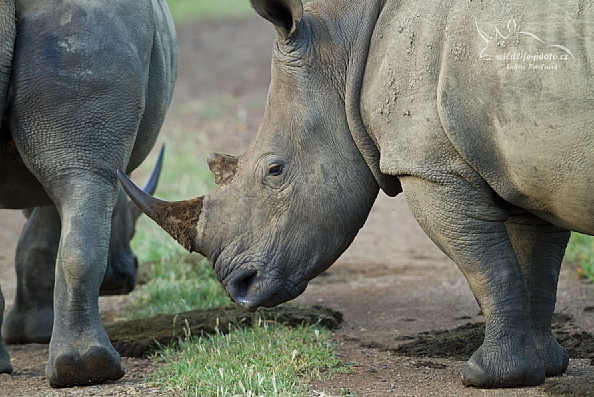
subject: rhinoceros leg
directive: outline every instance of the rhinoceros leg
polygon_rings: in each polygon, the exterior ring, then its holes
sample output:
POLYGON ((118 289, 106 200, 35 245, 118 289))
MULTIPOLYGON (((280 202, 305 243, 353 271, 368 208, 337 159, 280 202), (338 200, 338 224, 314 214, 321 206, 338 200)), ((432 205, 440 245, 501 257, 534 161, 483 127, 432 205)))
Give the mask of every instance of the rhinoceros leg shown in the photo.
POLYGON ((428 176, 434 181, 410 176, 401 178, 401 183, 412 211, 422 228, 443 251, 455 261, 466 278, 485 317, 485 340, 469 360, 462 374, 464 385, 487 388, 498 387, 533 386, 544 382, 545 373, 532 332, 528 287, 505 226, 508 214, 488 185, 470 169, 455 170, 460 177, 450 174, 428 176))
POLYGON ((552 333, 551 326, 552 317, 555 307, 557 287, 560 269, 570 232, 559 228, 528 213, 512 215, 506 223, 507 230, 527 282, 530 305, 530 315, 535 341, 547 376, 553 376, 563 374, 568 367, 569 357, 567 351, 560 345, 552 333))
MULTIPOLYGON (((119 355, 113 347, 100 321, 98 304, 99 290, 106 270, 113 209, 118 193, 115 170, 124 166, 131 148, 133 134, 138 124, 138 118, 101 118, 94 113, 108 105, 106 101, 82 102, 73 104, 47 102, 46 107, 39 106, 37 113, 27 112, 23 105, 15 101, 15 108, 23 110, 13 118, 13 137, 25 162, 44 187, 54 202, 61 219, 61 233, 56 258, 53 302, 54 318, 46 374, 49 384, 54 387, 66 387, 78 385, 88 385, 121 378, 124 372, 119 355), (88 122, 85 118, 56 119, 56 115, 62 116, 59 106, 83 112, 91 119, 95 116, 99 123, 88 122), (55 129, 55 125, 70 125, 69 129, 55 129), (92 129, 98 125, 104 128, 97 132, 92 129)), ((118 104, 124 114, 134 114, 128 101, 120 100, 118 104)))
MULTIPOLYGON (((4 343, 1 337, 0 339, 0 373, 12 373, 13 369, 8 352, 7 351, 4 343)), ((0 289, 0 313, 4 313, 5 302, 3 294, 0 289)), ((2 324, 2 316, 0 316, 0 324, 2 324)))
POLYGON ((59 214, 54 206, 47 206, 34 208, 21 233, 17 247, 15 261, 15 265, 17 276, 17 285, 14 305, 6 317, 2 329, 2 336, 7 344, 27 343, 49 343, 53 324, 53 299, 55 264, 56 257, 60 236, 60 221, 59 214))
POLYGON ((54 294, 54 321, 46 374, 51 386, 58 387, 97 383, 121 378, 124 374, 119 355, 112 346, 99 318, 98 296, 107 261, 111 216, 117 193, 116 184, 106 183, 104 178, 90 172, 85 177, 61 184, 63 191, 54 195, 61 218, 62 229, 56 262, 56 272, 54 294))

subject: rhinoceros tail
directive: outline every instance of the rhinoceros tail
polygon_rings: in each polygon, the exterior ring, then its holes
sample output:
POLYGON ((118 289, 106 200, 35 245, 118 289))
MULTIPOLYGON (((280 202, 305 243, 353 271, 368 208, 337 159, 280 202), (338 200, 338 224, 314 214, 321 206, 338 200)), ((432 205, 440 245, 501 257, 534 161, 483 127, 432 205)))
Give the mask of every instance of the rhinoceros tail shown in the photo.
POLYGON ((16 34, 16 21, 15 0, 3 0, 0 5, 0 109, 3 113, 7 106, 9 94, 9 87, 16 34))

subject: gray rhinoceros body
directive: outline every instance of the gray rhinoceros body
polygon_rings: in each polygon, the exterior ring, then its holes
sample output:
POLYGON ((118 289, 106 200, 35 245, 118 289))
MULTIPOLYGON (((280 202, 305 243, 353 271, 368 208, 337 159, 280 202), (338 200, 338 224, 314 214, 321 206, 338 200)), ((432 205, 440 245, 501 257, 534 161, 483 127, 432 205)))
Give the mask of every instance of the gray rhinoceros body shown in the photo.
MULTIPOLYGON (((0 88, 9 87, 0 94, 4 120, 0 135, 0 208, 34 208, 20 239, 16 258, 18 278, 17 301, 3 330, 8 332, 7 341, 20 342, 51 336, 46 374, 51 386, 86 385, 120 378, 125 371, 100 322, 98 308, 98 292, 122 292, 134 287, 128 267, 135 267, 135 258, 129 247, 135 215, 119 192, 115 170, 122 168, 130 172, 140 164, 154 145, 170 101, 176 76, 177 44, 171 16, 164 0, 119 1, 64 1, 16 0, 16 7, 9 1, 0 6, 0 18, 10 15, 0 33, 0 72, 0 88), (19 296, 19 290, 32 292, 37 288, 39 296, 19 296), (55 286, 53 280, 53 259, 55 263, 55 286)), ((3 344, 0 348, 0 371, 9 373, 12 369, 3 344)))
POLYGON ((594 182, 585 176, 594 165, 592 125, 594 118, 593 66, 590 61, 594 55, 594 36, 587 30, 594 10, 582 1, 550 2, 545 6, 529 2, 492 2, 477 4, 458 1, 449 6, 433 2, 400 2, 387 2, 379 18, 372 39, 364 79, 361 105, 363 118, 381 153, 380 166, 382 173, 399 176, 410 175, 437 182, 446 174, 478 178, 507 203, 520 207, 560 227, 594 234, 594 203, 591 199, 594 182), (444 165, 461 162, 446 169, 444 165))
POLYGON ((536 385, 567 370, 568 355, 550 332, 560 266, 571 229, 594 234, 594 180, 588 176, 594 164, 592 133, 594 115, 593 34, 589 27, 594 15, 590 2, 578 0, 539 3, 524 1, 314 1, 303 10, 300 0, 251 0, 256 12, 273 23, 278 33, 273 53, 271 82, 265 115, 255 140, 238 161, 214 154, 209 161, 220 188, 213 194, 186 202, 166 203, 141 193, 120 174, 125 188, 142 209, 187 248, 207 255, 231 298, 248 310, 275 305, 301 294, 308 281, 325 269, 343 252, 363 224, 380 188, 392 196, 404 191, 416 219, 433 241, 455 261, 465 276, 486 318, 485 343, 472 355, 463 373, 463 383, 479 387, 507 387, 536 385))

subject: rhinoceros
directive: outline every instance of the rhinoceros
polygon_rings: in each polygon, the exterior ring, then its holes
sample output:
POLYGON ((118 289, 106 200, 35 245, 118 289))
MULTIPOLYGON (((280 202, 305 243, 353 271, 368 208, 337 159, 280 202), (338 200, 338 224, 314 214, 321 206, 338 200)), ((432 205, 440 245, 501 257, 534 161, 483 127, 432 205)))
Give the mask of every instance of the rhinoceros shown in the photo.
MULTIPOLYGON (((2 338, 7 344, 50 343, 53 322, 53 301, 55 264, 61 233, 60 216, 55 206, 51 205, 23 210, 28 220, 24 226, 18 241, 15 259, 17 282, 14 303, 4 320, 2 327, 2 338)), ((111 230, 106 271, 99 292, 102 296, 127 294, 135 288, 138 263, 137 258, 130 246, 130 242, 135 233, 136 222, 142 213, 135 205, 128 200, 125 191, 121 188, 111 217, 111 230)), ((143 190, 151 194, 155 192, 162 167, 164 147, 162 147, 156 164, 143 190)))
POLYGON ((251 311, 261 306, 273 306, 302 294, 309 281, 331 265, 349 245, 365 221, 380 188, 391 197, 403 191, 414 215, 428 236, 459 266, 485 315, 486 331, 484 342, 470 358, 461 376, 465 385, 485 388, 539 385, 549 376, 562 374, 568 366, 568 355, 550 331, 559 273, 570 230, 594 235, 594 178, 588 176, 594 168, 594 36, 589 28, 594 17, 593 3, 581 0, 553 0, 542 3, 524 0, 447 1, 407 0, 318 0, 303 6, 300 0, 250 0, 254 10, 276 28, 269 93, 264 117, 255 139, 239 160, 213 154, 210 164, 220 185, 215 194, 167 204, 123 183, 139 206, 185 247, 208 256, 222 285, 239 306, 251 311))
MULTIPOLYGON (((165 0, 70 0, 5 0, 0 4, 0 108, 3 112, 0 158, 0 208, 20 209, 54 205, 59 215, 61 228, 55 263, 55 278, 53 300, 53 323, 46 374, 49 384, 55 387, 92 384, 121 378, 125 373, 120 358, 111 343, 99 319, 98 298, 108 261, 112 218, 119 191, 116 169, 125 169, 128 173, 139 166, 155 144, 171 99, 177 71, 177 44, 174 26, 165 0)), ((0 343, 0 372, 12 372, 12 367, 5 346, 0 343)), ((0 297, 0 309, 4 309, 4 299, 0 297)))

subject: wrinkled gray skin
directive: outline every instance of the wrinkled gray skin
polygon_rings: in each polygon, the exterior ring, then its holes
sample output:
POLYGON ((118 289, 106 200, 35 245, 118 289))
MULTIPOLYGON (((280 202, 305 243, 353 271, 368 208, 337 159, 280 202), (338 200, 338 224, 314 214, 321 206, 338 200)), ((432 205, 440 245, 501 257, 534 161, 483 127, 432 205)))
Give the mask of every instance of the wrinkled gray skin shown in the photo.
POLYGON ((219 155, 211 156, 211 166, 221 185, 215 194, 185 202, 167 203, 146 196, 126 182, 125 186, 142 208, 187 248, 209 256, 219 279, 233 299, 246 310, 275 305, 301 294, 309 280, 325 269, 344 251, 364 221, 380 188, 392 196, 403 190, 414 215, 431 239, 455 261, 465 276, 485 316, 486 333, 483 345, 473 354, 462 374, 464 385, 488 388, 539 385, 546 377, 564 373, 569 356, 554 338, 550 328, 561 261, 571 229, 594 235, 594 179, 589 177, 594 167, 594 79, 593 75, 594 39, 589 28, 594 17, 592 3, 583 0, 519 1, 436 1, 320 0, 307 4, 304 14, 300 0, 251 0, 256 11, 275 25, 277 34, 272 63, 272 77, 265 115, 257 137, 237 164, 219 155))
MULTIPOLYGON (((116 169, 131 171, 139 165, 153 147, 169 104, 176 76, 177 45, 172 21, 165 0, 109 0, 105 1, 17 0, 2 2, 0 6, 0 71, 0 103, 6 125, 0 137, 0 208, 30 208, 54 204, 60 217, 61 231, 55 264, 54 317, 46 375, 51 386, 58 387, 93 384, 122 377, 124 372, 119 355, 112 346, 99 318, 98 297, 108 260, 112 217, 118 196, 116 169)), ((10 372, 12 368, 3 344, 0 348, 0 372, 10 372)))

